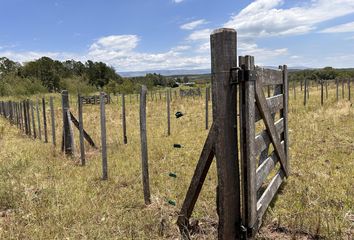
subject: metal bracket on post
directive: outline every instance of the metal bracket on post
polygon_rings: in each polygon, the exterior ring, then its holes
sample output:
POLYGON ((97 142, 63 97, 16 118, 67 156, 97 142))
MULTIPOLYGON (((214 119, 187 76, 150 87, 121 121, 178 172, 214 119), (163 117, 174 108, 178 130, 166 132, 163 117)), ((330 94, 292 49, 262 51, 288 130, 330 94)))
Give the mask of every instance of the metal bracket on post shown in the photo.
POLYGON ((230 85, 237 85, 241 83, 241 82, 252 81, 256 81, 257 75, 256 71, 254 70, 245 70, 239 67, 234 67, 230 69, 230 85), (237 73, 236 77, 235 74, 235 73, 237 73))

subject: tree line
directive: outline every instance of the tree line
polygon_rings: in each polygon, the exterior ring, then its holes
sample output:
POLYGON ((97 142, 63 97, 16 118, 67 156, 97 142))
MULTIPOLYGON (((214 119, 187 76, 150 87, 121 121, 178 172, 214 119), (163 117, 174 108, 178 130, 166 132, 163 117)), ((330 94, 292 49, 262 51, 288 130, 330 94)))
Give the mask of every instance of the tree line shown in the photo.
POLYGON ((310 80, 319 81, 324 80, 345 79, 354 79, 354 69, 337 69, 330 67, 326 67, 324 68, 320 69, 316 69, 294 70, 290 70, 289 73, 289 81, 294 81, 310 80))
MULTIPOLYGON (((48 57, 43 57, 39 59, 21 64, 5 57, 0 57, 0 96, 21 95, 30 95, 40 93, 55 92, 59 92, 63 89, 67 89, 70 93, 81 93, 85 94, 103 90, 108 93, 124 93, 126 94, 139 92, 141 84, 145 85, 150 89, 168 87, 176 87, 180 83, 186 83, 190 81, 190 78, 197 83, 205 83, 210 82, 210 75, 176 76, 167 77, 159 74, 153 73, 146 74, 145 76, 124 78, 117 73, 114 68, 102 62, 96 62, 89 60, 84 63, 73 60, 62 61, 54 60, 48 57)), ((289 81, 314 80, 349 79, 354 79, 354 69, 337 69, 330 67, 326 67, 321 69, 289 70, 289 81)))
POLYGON ((148 74, 142 77, 124 78, 117 73, 114 68, 102 62, 94 62, 89 60, 84 63, 73 60, 62 61, 54 60, 48 57, 43 57, 37 60, 28 62, 21 64, 5 57, 0 57, 0 96, 17 95, 29 95, 39 93, 58 92, 65 88, 71 92, 89 93, 103 90, 110 93, 130 93, 137 92, 140 88, 140 84, 146 84, 148 88, 163 87, 172 87, 176 84, 174 79, 168 78, 158 74, 148 74))

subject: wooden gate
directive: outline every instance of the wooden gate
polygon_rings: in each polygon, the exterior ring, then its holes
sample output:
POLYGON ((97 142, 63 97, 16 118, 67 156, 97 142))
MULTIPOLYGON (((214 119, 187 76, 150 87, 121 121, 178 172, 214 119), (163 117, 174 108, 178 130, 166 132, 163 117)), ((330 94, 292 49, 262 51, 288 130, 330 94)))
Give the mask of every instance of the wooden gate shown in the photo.
POLYGON ((286 65, 279 67, 279 70, 265 69, 254 66, 254 57, 251 56, 239 57, 240 72, 238 72, 240 87, 240 148, 242 199, 242 223, 246 228, 248 237, 254 236, 262 222, 262 218, 266 210, 276 193, 284 179, 288 174, 289 165, 288 160, 288 88, 287 69, 286 65), (274 96, 266 98, 263 90, 273 85, 274 91, 274 96))
POLYGON ((189 220, 214 157, 216 158, 218 182, 217 192, 217 212, 219 216, 218 233, 218 239, 228 240, 252 238, 260 227, 264 213, 272 200, 284 179, 288 174, 288 88, 287 68, 284 64, 279 70, 263 69, 255 66, 253 56, 239 57, 239 67, 237 67, 236 38, 236 32, 232 29, 217 29, 211 35, 211 59, 212 67, 211 72, 212 84, 213 122, 203 148, 177 222, 183 238, 190 238, 190 229, 189 220), (274 96, 266 98, 263 91, 270 86, 274 86, 274 96), (239 90, 239 101, 237 101, 237 90, 239 90), (239 122, 237 115, 239 111, 239 122))

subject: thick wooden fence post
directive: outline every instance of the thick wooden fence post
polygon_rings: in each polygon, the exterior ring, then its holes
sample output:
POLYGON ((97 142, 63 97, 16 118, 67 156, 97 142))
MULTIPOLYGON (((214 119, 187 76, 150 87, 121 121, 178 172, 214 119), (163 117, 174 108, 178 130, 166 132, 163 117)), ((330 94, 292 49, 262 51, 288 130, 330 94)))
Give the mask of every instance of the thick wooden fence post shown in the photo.
POLYGON ((45 98, 42 98, 42 108, 43 120, 43 124, 44 138, 44 142, 47 143, 48 143, 47 125, 46 109, 45 102, 45 98))
POLYGON ((148 160, 147 136, 146 121, 146 97, 147 89, 145 85, 143 85, 141 89, 140 96, 140 129, 141 147, 141 151, 142 173, 142 178, 143 186, 144 200, 146 205, 150 204, 151 202, 150 190, 149 181, 148 160))
POLYGON ((127 138, 126 123, 126 119, 125 102, 125 94, 122 94, 122 120, 123 136, 123 143, 126 144, 127 144, 127 138))
POLYGON ((166 96, 167 112, 167 135, 170 136, 170 93, 168 89, 166 92, 166 96))
POLYGON ((104 94, 102 91, 100 94, 100 112, 101 132, 101 138, 102 158, 102 180, 106 180, 108 179, 108 175, 107 156, 106 135, 106 122, 105 109, 104 94))
POLYGON ((342 79, 342 99, 344 99, 345 94, 344 90, 345 92, 344 88, 345 84, 344 86, 344 81, 346 80, 342 79))
POLYGON ((293 80, 293 90, 294 98, 296 101, 296 82, 297 81, 293 80))
POLYGON ((321 106, 323 106, 324 98, 324 92, 323 85, 324 81, 322 79, 320 83, 321 85, 321 106))
POLYGON ((63 141, 64 151, 66 155, 72 156, 74 153, 74 145, 72 132, 70 115, 69 111, 70 111, 68 90, 63 90, 62 93, 62 106, 63 126, 63 141))
MULTIPOLYGON (((24 122, 25 132, 26 135, 29 135, 28 130, 28 126, 27 111, 26 105, 26 101, 25 99, 22 103, 23 109, 24 122)), ((4 107, 4 116, 6 116, 5 109, 4 107)))
POLYGON ((84 139, 83 122, 83 116, 82 103, 82 99, 79 93, 78 96, 78 100, 77 98, 78 106, 79 128, 79 132, 80 150, 80 155, 81 165, 84 166, 85 166, 85 154, 84 139))
POLYGON ((31 136, 32 136, 31 124, 30 109, 30 101, 28 98, 26 102, 27 113, 28 129, 28 135, 31 136))
POLYGON ((42 138, 41 124, 40 120, 39 105, 39 99, 37 99, 36 106, 37 117, 38 129, 38 136, 41 141, 42 138))
POLYGON ((238 158, 237 129, 237 118, 236 110, 237 106, 236 95, 236 86, 230 86, 230 73, 232 68, 237 66, 236 43, 236 31, 232 29, 223 29, 214 30, 210 37, 211 43, 211 65, 213 112, 213 119, 216 129, 215 154, 216 158, 218 181, 217 202, 219 219, 218 232, 218 239, 240 239, 240 233, 241 219, 240 210, 240 182, 238 158))
POLYGON ((52 96, 50 98, 50 107, 51 117, 51 121, 52 137, 52 143, 55 148, 56 145, 56 140, 55 123, 55 117, 54 104, 54 100, 52 96))
POLYGON ((33 137, 35 139, 37 138, 37 134, 36 129, 35 121, 34 108, 33 103, 34 102, 30 101, 31 117, 32 121, 33 137))
POLYGON ((307 100, 307 79, 305 79, 304 86, 304 106, 306 106, 307 100))

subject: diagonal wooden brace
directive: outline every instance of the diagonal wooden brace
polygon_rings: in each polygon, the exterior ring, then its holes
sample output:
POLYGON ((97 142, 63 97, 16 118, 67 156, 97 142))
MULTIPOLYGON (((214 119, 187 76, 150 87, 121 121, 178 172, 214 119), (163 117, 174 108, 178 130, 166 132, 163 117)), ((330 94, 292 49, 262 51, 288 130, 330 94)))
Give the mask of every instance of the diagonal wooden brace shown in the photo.
POLYGON ((261 84, 256 82, 256 88, 255 86, 256 94, 256 103, 259 109, 259 110, 264 122, 270 138, 274 146, 275 151, 280 161, 281 166, 285 173, 286 177, 288 176, 288 173, 286 165, 286 159, 284 150, 282 146, 275 127, 274 121, 270 112, 268 108, 266 98, 263 92, 261 84))
POLYGON ((182 208, 177 221, 181 234, 184 239, 190 239, 189 232, 189 219, 191 215, 199 195, 208 172, 214 157, 214 148, 215 136, 216 136, 215 132, 215 128, 214 123, 211 127, 210 131, 206 140, 193 176, 191 183, 187 192, 186 197, 182 206, 182 208))

